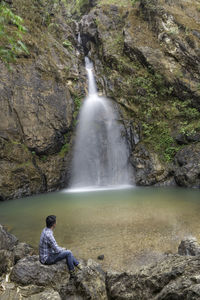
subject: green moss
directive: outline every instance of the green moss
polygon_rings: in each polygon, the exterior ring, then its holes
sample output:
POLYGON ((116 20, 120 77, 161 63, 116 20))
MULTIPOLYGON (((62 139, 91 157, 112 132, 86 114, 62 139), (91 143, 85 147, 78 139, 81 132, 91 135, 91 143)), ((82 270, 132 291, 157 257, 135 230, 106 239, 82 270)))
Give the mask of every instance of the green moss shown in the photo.
POLYGON ((190 122, 190 121, 187 120, 185 121, 180 122, 179 131, 181 133, 187 136, 191 136, 192 135, 200 132, 200 120, 194 121, 194 120, 190 122))
POLYGON ((46 155, 42 155, 40 159, 42 159, 40 160, 44 162, 47 161, 47 156, 46 155))
POLYGON ((8 148, 8 150, 9 148, 11 152, 14 146, 15 147, 14 145, 19 145, 24 151, 29 153, 29 150, 27 146, 23 143, 19 141, 13 140, 8 140, 10 141, 6 144, 8 148))
POLYGON ((177 145, 171 134, 168 123, 165 121, 158 121, 151 124, 145 123, 142 124, 143 133, 144 137, 144 142, 149 145, 151 149, 155 150, 156 153, 158 153, 161 159, 166 162, 171 162, 174 157, 175 154, 180 150, 180 146, 177 145))
POLYGON ((141 0, 131 0, 131 2, 133 6, 138 2, 141 0))
POLYGON ((99 0, 99 5, 109 5, 124 6, 131 6, 133 4, 134 0, 120 0, 122 1, 116 0, 99 0))
POLYGON ((16 165, 16 169, 25 168, 30 167, 32 165, 32 161, 28 160, 30 161, 27 161, 23 163, 18 164, 16 165))
POLYGON ((64 134, 64 138, 65 142, 62 147, 59 153, 59 156, 63 158, 64 158, 67 153, 68 153, 70 146, 70 142, 71 136, 70 132, 68 132, 64 134))
POLYGON ((77 119, 80 109, 82 102, 83 96, 79 95, 75 95, 74 97, 74 101, 75 107, 73 114, 73 127, 76 127, 77 123, 77 119))
POLYGON ((74 98, 75 110, 78 111, 79 111, 82 103, 81 99, 82 101, 82 96, 77 96, 74 98))
POLYGON ((71 49, 72 47, 72 43, 68 40, 64 40, 66 41, 62 41, 64 42, 62 43, 65 48, 71 49))
POLYGON ((69 143, 65 143, 62 147, 59 153, 59 156, 63 158, 64 158, 67 153, 68 153, 69 149, 69 143))

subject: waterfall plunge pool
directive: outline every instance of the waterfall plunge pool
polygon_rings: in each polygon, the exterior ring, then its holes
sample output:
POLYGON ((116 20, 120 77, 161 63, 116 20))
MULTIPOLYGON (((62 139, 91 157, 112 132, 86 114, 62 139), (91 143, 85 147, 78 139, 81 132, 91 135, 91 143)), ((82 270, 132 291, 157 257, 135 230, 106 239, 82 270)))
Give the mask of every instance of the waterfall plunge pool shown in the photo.
POLYGON ((104 254, 105 258, 100 262, 105 269, 111 268, 118 271, 127 270, 135 270, 140 267, 156 260, 165 253, 175 253, 182 238, 191 235, 196 237, 200 242, 200 190, 196 190, 176 188, 151 188, 131 188, 119 190, 110 190, 94 191, 81 193, 62 191, 23 198, 10 201, 0 202, 0 223, 6 226, 10 232, 17 236, 19 240, 28 243, 37 248, 41 231, 45 224, 46 215, 53 214, 57 215, 57 226, 54 233, 57 241, 59 245, 72 250, 76 257, 86 259, 91 258, 97 260, 97 256, 104 254))

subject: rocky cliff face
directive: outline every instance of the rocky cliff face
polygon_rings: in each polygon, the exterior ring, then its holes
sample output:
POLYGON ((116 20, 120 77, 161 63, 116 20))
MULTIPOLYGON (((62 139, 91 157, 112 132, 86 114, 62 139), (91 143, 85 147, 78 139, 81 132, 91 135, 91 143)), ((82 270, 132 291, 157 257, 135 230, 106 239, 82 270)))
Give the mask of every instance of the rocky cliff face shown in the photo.
POLYGON ((195 187, 200 187, 199 147, 200 143, 200 54, 200 10, 199 1, 177 1, 172 4, 171 0, 111 1, 55 1, 17 0, 9 2, 13 11, 24 19, 28 32, 24 37, 24 42, 30 51, 30 55, 19 55, 10 72, 1 62, 0 96, 1 94, 0 155, 1 172, 0 179, 0 198, 4 199, 57 189, 67 184, 70 174, 71 149, 78 110, 85 93, 86 80, 83 62, 84 52, 93 60, 100 90, 119 104, 120 111, 130 149, 130 160, 135 170, 135 182, 140 185, 176 185, 195 187), (80 31, 82 42, 82 49, 76 40, 80 31))
POLYGON ((44 1, 33 1, 14 1, 11 5, 14 12, 24 18, 28 33, 24 36, 25 42, 30 50, 30 55, 18 57, 16 63, 11 65, 11 71, 1 63, 1 80, 0 89, 1 99, 0 150, 1 166, 0 195, 1 199, 10 198, 57 189, 65 184, 67 176, 72 134, 75 125, 80 96, 84 94, 84 83, 81 66, 82 60, 78 58, 76 47, 76 26, 75 22, 67 18, 65 6, 48 4, 44 1))

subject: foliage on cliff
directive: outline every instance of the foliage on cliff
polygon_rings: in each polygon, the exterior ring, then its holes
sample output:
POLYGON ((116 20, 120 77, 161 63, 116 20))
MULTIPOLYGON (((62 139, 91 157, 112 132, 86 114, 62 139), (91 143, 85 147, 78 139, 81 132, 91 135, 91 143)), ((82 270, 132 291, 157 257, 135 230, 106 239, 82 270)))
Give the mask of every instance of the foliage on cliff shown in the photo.
POLYGON ((26 32, 27 30, 23 25, 23 19, 19 16, 13 13, 12 11, 5 2, 1 2, 0 5, 0 56, 1 60, 8 64, 9 63, 15 61, 17 56, 23 53, 28 54, 29 54, 29 52, 26 46, 22 41, 23 37, 22 38, 22 34, 26 32))

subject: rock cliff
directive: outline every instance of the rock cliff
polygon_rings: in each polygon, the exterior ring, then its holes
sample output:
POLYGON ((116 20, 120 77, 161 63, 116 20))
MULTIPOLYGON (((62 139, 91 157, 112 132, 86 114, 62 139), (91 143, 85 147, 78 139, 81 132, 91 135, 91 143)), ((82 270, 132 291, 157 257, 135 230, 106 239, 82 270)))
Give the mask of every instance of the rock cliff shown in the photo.
POLYGON ((68 18, 66 9, 60 4, 51 5, 46 1, 33 1, 12 1, 11 8, 16 14, 21 16, 28 31, 24 36, 24 41, 29 49, 30 55, 19 55, 15 63, 10 64, 11 71, 1 62, 1 77, 0 92, 1 98, 0 151, 1 177, 0 184, 0 195, 1 199, 11 198, 45 191, 54 190, 64 185, 67 177, 68 156, 70 151, 72 133, 75 126, 77 112, 80 104, 80 100, 84 93, 85 74, 81 74, 81 68, 82 60, 78 58, 76 47, 76 23, 68 18))
POLYGON ((95 1, 84 0, 80 1, 55 1, 17 0, 8 2, 14 13, 21 16, 28 31, 22 38, 30 53, 18 55, 16 62, 11 64, 11 72, 4 64, 0 63, 1 72, 0 79, 1 110, 0 139, 0 196, 0 200, 53 190, 66 186, 70 177, 70 165, 74 132, 79 108, 86 92, 86 77, 83 58, 86 53, 94 62, 99 90, 118 103, 121 117, 119 121, 124 124, 124 130, 130 149, 130 161, 135 170, 135 182, 139 185, 177 185, 189 187, 200 187, 199 149, 200 145, 200 90, 199 86, 200 72, 200 8, 198 0, 186 1, 179 0, 174 3, 170 0, 110 1, 103 0, 95 1), (82 47, 78 42, 78 32, 82 41, 82 47))

